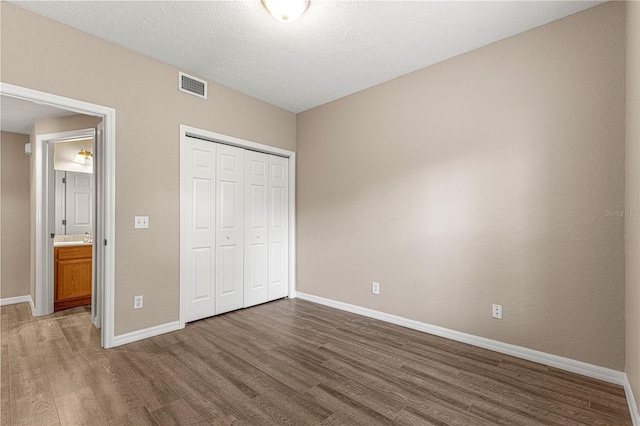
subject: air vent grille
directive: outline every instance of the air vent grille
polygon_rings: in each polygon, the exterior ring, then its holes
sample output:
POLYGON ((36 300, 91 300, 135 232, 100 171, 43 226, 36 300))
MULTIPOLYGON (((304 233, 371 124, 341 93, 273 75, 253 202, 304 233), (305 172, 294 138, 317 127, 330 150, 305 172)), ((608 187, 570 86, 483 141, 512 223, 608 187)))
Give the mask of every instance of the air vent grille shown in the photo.
POLYGON ((194 95, 207 100, 207 82, 189 75, 179 71, 179 89, 180 91, 194 95))

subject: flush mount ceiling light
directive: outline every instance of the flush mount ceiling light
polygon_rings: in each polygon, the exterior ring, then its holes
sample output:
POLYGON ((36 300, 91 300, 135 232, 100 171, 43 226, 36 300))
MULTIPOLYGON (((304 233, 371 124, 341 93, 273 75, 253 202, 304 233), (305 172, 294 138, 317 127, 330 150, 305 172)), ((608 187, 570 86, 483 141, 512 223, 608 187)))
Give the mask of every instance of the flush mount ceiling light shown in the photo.
POLYGON ((75 157, 73 161, 77 163, 83 164, 92 162, 92 153, 83 149, 81 149, 81 150, 75 157))
POLYGON ((261 0, 266 9, 278 20, 284 22, 292 22, 301 16, 305 12, 309 5, 309 0, 261 0))

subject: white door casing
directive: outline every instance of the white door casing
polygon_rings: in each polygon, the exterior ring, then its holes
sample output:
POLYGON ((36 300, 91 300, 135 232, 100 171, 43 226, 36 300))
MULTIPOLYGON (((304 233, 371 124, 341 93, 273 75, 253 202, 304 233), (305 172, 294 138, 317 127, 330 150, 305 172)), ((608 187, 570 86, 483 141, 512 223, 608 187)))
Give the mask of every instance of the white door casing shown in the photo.
POLYGON ((269 159, 269 231, 268 235, 269 245, 268 254, 269 258, 268 263, 268 300, 272 300, 285 297, 289 292, 288 269, 289 261, 289 224, 288 163, 287 159, 270 154, 269 159))
POLYGON ((268 260, 268 179, 269 155, 252 151, 245 151, 245 190, 244 213, 244 307, 247 307, 266 302, 268 298, 267 284, 268 276, 267 270, 268 260))
POLYGON ((182 182, 183 203, 188 207, 188 212, 183 219, 184 223, 184 263, 186 271, 186 278, 190 284, 187 289, 183 305, 186 321, 193 321, 215 315, 215 261, 216 253, 215 236, 216 152, 217 145, 208 142, 190 138, 183 147, 182 166, 183 177, 182 182))
MULTIPOLYGON (((108 348, 114 346, 115 251, 115 109, 14 85, 0 82, 0 95, 48 105, 82 114, 102 117, 104 125, 104 151, 99 160, 104 173, 102 197, 103 221, 99 222, 100 234, 105 243, 105 247, 98 261, 104 264, 103 297, 99 302, 103 308, 101 312, 103 329, 101 342, 103 347, 108 348)), ((48 188, 48 172, 45 166, 47 141, 61 137, 61 134, 37 135, 33 150, 35 193, 36 197, 35 246, 36 267, 34 272, 35 284, 35 306, 32 306, 34 316, 48 315, 48 300, 53 300, 53 294, 48 294, 48 289, 53 287, 46 271, 53 256, 53 248, 49 246, 51 241, 49 233, 54 231, 55 227, 50 227, 45 218, 54 217, 53 210, 49 211, 48 188)))
POLYGON ((88 233, 93 234, 93 221, 94 217, 93 206, 93 175, 89 173, 84 173, 67 171, 65 188, 66 206, 65 210, 66 220, 66 235, 76 235, 88 233))
POLYGON ((244 152, 242 148, 219 144, 216 149, 216 196, 215 200, 216 220, 216 266, 215 283, 216 291, 215 295, 216 315, 243 307, 243 234, 244 176, 244 152))

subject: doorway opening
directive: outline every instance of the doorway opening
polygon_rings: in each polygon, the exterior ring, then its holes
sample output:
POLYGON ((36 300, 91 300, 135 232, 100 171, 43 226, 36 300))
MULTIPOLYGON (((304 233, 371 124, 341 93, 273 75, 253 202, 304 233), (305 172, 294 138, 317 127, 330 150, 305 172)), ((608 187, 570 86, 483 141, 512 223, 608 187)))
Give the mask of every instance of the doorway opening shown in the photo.
POLYGON ((95 128, 82 131, 43 134, 37 136, 31 148, 33 157, 33 171, 32 175, 35 210, 35 263, 32 267, 34 285, 30 291, 35 305, 33 311, 34 316, 47 315, 53 311, 53 246, 55 235, 55 176, 53 162, 55 144, 74 141, 90 135, 94 143, 92 155, 94 169, 93 174, 95 200, 92 204, 95 210, 91 213, 95 220, 92 226, 93 249, 92 258, 92 320, 96 326, 101 328, 101 345, 106 348, 113 347, 114 333, 115 194, 115 109, 59 96, 5 83, 0 83, 0 95, 98 118, 102 123, 95 128))
POLYGON ((45 215, 47 219, 47 232, 53 239, 53 244, 49 244, 46 256, 50 261, 46 269, 48 275, 45 306, 47 312, 57 312, 76 307, 89 305, 91 309, 91 321, 96 327, 101 328, 101 319, 98 308, 101 296, 97 290, 97 277, 93 258, 95 254, 93 237, 97 226, 96 217, 95 176, 93 172, 93 157, 96 129, 90 128, 61 134, 53 139, 46 141, 46 186, 48 203, 45 207, 45 215))

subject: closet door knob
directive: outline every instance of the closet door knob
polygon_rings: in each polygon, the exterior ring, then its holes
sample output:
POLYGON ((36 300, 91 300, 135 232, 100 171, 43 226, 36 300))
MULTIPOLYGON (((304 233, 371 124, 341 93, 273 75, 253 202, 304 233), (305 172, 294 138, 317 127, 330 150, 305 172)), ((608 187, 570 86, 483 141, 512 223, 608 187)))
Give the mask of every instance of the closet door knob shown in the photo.
POLYGON ((257 236, 258 240, 260 237, 259 233, 257 236))
POLYGON ((228 236, 227 234, 226 239, 229 240, 230 238, 229 234, 228 236))

